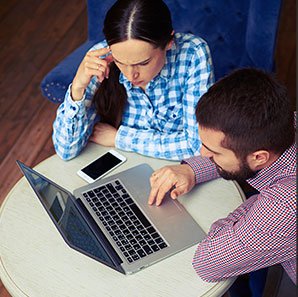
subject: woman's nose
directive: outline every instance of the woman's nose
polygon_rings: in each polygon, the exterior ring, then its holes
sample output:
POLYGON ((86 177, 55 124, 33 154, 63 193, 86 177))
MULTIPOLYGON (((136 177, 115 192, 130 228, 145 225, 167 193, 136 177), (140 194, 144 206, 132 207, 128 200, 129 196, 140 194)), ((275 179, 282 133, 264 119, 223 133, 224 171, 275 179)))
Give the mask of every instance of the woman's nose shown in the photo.
POLYGON ((133 67, 129 67, 127 71, 127 76, 128 80, 132 81, 136 79, 138 76, 139 75, 137 70, 133 67))

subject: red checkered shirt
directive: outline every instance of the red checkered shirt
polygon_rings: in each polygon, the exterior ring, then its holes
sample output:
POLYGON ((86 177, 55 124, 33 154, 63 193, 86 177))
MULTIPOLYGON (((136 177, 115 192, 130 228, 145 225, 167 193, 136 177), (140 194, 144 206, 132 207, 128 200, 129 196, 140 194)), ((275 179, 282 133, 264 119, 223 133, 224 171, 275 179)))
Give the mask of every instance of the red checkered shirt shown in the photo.
MULTIPOLYGON (((272 165, 259 171, 255 177, 246 181, 260 192, 251 197, 225 218, 213 223, 209 232, 206 237, 198 246, 193 259, 193 266, 198 275, 204 280, 210 282, 216 282, 228 278, 253 271, 280 263, 293 281, 296 284, 296 150, 296 144, 287 149, 272 165)), ((195 157, 183 161, 190 165, 196 174, 196 182, 199 183, 219 177, 213 163, 207 158, 195 157)))

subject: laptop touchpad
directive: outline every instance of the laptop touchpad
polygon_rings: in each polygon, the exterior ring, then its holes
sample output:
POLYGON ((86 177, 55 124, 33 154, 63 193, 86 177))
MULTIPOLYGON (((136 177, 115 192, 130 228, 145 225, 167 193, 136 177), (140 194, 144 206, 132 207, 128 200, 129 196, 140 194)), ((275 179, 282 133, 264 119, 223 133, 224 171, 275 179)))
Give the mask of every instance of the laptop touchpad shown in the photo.
POLYGON ((165 217, 174 216, 181 212, 182 211, 182 207, 179 201, 174 200, 167 194, 163 200, 162 204, 159 206, 154 205, 150 206, 150 210, 152 210, 152 215, 160 217, 160 216, 165 217))

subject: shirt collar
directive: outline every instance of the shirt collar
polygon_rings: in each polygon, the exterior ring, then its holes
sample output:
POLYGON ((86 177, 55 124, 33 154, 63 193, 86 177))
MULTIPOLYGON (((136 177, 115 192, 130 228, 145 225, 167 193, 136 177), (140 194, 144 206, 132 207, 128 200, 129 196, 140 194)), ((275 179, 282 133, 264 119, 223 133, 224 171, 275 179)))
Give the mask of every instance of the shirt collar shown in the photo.
POLYGON ((286 150, 276 161, 269 166, 264 168, 257 172, 257 173, 254 177, 247 180, 248 183, 254 187, 259 191, 263 189, 274 182, 275 178, 279 176, 283 175, 284 177, 294 175, 296 174, 296 158, 297 148, 295 142, 291 147, 286 150))

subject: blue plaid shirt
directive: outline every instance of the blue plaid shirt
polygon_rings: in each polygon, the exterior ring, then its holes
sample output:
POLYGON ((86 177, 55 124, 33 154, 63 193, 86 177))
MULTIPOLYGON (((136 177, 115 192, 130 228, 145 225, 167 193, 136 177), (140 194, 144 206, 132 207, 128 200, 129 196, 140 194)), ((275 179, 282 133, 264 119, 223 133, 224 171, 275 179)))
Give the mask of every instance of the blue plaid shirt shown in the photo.
MULTIPOLYGON (((123 115, 121 124, 116 135, 115 144, 116 148, 127 151, 131 151, 152 157, 173 160, 179 160, 200 154, 199 153, 201 142, 198 135, 198 127, 195 115, 195 108, 199 99, 208 89, 214 81, 212 61, 208 46, 204 40, 193 35, 176 33, 172 48, 167 51, 165 65, 157 76, 150 81, 145 92, 140 87, 134 87, 121 72, 118 81, 123 84, 127 92, 128 103, 123 115)), ((76 102, 71 99, 69 87, 65 97, 65 101, 59 106, 53 128, 53 139, 55 150, 61 158, 67 160, 77 156, 86 145, 93 129, 94 124, 100 121, 91 99, 99 85, 97 78, 93 77, 82 100, 76 102)), ((104 41, 95 45, 91 50, 106 47, 106 42, 104 41)))

